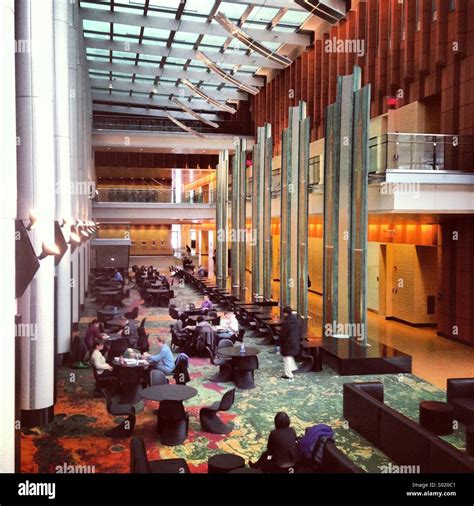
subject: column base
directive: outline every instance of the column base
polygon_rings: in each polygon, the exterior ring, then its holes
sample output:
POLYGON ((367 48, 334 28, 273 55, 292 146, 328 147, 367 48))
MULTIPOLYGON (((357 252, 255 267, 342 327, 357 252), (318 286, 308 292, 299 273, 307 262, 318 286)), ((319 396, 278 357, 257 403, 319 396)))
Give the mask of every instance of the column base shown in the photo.
POLYGON ((56 366, 60 366, 65 365, 69 363, 70 353, 71 352, 66 352, 64 353, 60 353, 56 354, 56 366))
POLYGON ((54 418, 54 405, 50 406, 50 407, 33 410, 21 410, 21 426, 25 428, 29 428, 46 425, 52 422, 54 418))

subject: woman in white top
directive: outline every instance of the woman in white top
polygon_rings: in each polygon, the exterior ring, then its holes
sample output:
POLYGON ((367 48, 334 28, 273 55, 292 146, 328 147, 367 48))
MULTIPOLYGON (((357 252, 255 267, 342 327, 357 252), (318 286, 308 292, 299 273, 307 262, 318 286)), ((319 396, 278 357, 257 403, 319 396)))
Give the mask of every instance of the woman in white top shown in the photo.
POLYGON ((91 355, 90 362, 92 366, 101 377, 109 377, 114 376, 113 372, 113 367, 107 363, 102 351, 104 347, 104 339, 96 339, 95 342, 94 350, 91 355))
POLYGON ((238 334, 239 330, 239 324, 237 318, 233 312, 226 312, 220 321, 220 326, 225 329, 218 332, 220 338, 232 337, 233 335, 238 334))

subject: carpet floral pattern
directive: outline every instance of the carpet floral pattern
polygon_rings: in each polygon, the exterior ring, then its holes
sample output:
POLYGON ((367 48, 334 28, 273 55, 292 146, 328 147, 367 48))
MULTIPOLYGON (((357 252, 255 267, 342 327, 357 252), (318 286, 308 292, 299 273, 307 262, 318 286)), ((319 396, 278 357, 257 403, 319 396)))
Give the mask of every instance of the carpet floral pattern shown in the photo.
MULTIPOLYGON (((344 382, 381 380, 384 384, 386 403, 414 420, 418 419, 418 404, 420 400, 445 400, 445 392, 411 374, 355 377, 339 377, 330 368, 324 367, 323 372, 298 375, 292 383, 279 378, 283 371, 281 357, 273 353, 272 347, 262 346, 258 338, 245 337, 245 343, 260 348, 259 367, 255 374, 256 388, 252 390, 237 390, 234 404, 230 411, 219 414, 223 420, 234 424, 234 430, 226 436, 206 433, 200 429, 199 409, 220 399, 224 392, 235 386, 231 383, 213 383, 207 380, 217 369, 205 358, 192 358, 190 366, 191 385, 198 390, 198 395, 183 404, 190 416, 189 436, 182 446, 170 447, 161 445, 155 431, 156 417, 153 412, 159 404, 149 401, 137 404, 137 419, 134 435, 144 438, 150 460, 181 457, 186 459, 192 472, 207 472, 207 459, 215 453, 228 452, 242 456, 247 461, 256 459, 265 448, 275 413, 282 410, 287 412, 298 435, 302 435, 306 427, 325 422, 333 428, 337 446, 367 472, 381 472, 390 461, 385 455, 348 426, 342 415, 342 391, 344 382)), ((109 439, 103 434, 119 422, 107 413, 104 400, 93 396, 94 382, 91 369, 78 370, 62 367, 59 372, 58 395, 54 421, 46 427, 23 430, 21 450, 22 471, 55 473, 66 465, 75 466, 99 473, 129 473, 129 439, 109 439)), ((145 308, 137 291, 132 289, 127 310, 139 305, 140 309, 139 319, 147 317, 146 325, 153 351, 157 334, 169 334, 170 319, 167 308, 145 308)), ((183 306, 200 298, 190 287, 175 287, 176 304, 183 306)), ((96 314, 97 307, 92 300, 87 300, 79 330, 84 333, 88 323, 96 314)), ((460 448, 464 447, 463 431, 459 430, 444 439, 460 448)))

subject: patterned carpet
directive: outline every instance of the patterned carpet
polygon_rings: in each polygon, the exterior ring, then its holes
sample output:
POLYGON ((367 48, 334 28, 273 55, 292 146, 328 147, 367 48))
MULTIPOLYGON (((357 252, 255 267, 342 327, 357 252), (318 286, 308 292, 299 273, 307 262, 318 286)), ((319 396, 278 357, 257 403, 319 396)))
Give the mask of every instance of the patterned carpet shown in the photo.
MULTIPOLYGON (((227 436, 202 433, 199 421, 199 409, 219 399, 233 384, 215 384, 206 379, 217 370, 206 358, 192 358, 190 366, 191 385, 198 389, 198 395, 184 403, 190 418, 189 436, 185 443, 174 448, 160 445, 155 431, 156 417, 153 413, 158 404, 148 401, 137 404, 137 420, 134 435, 144 437, 150 460, 180 457, 186 458, 192 472, 207 472, 207 459, 215 453, 228 452, 242 456, 247 461, 256 459, 265 448, 268 434, 272 429, 275 412, 283 410, 287 412, 298 435, 303 434, 305 428, 318 423, 326 423, 334 429, 336 443, 355 463, 367 471, 377 473, 390 462, 387 457, 348 426, 342 417, 342 387, 345 382, 379 380, 384 382, 386 403, 417 421, 418 416, 418 404, 420 400, 445 400, 445 392, 413 375, 388 375, 356 377, 340 377, 327 367, 321 372, 296 376, 293 383, 280 379, 283 369, 281 357, 270 352, 272 347, 260 345, 261 340, 245 337, 246 344, 260 348, 259 368, 256 372, 256 389, 245 391, 237 390, 234 406, 220 417, 226 422, 232 421, 236 428, 227 436)), ((114 420, 106 411, 104 399, 92 397, 94 383, 91 369, 79 370, 62 367, 59 373, 58 395, 54 422, 46 427, 22 431, 21 455, 23 472, 57 472, 57 465, 89 466, 89 471, 101 473, 125 473, 129 471, 129 439, 112 440, 104 436, 104 432, 113 427, 120 419, 114 420)), ((146 328, 151 335, 152 352, 157 334, 169 334, 170 319, 167 309, 145 307, 136 290, 132 290, 128 308, 140 305, 140 318, 147 316, 146 328)), ((176 302, 180 307, 201 298, 188 286, 175 287, 176 302)), ((92 300, 87 300, 79 329, 84 333, 88 323, 96 314, 97 307, 92 300)), ((460 448, 464 448, 464 436, 459 430, 444 439, 460 448)))

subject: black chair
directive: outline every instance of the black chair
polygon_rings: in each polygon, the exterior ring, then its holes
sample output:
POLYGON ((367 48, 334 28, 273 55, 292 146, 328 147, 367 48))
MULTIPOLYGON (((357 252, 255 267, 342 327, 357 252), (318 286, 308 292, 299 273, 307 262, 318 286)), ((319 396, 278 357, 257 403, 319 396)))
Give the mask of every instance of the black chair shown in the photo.
POLYGON ((189 416, 185 411, 181 402, 177 401, 164 400, 160 402, 160 405, 158 411, 158 417, 157 430, 161 436, 161 444, 168 446, 174 446, 182 444, 186 439, 188 434, 189 420, 189 416))
POLYGON ((169 309, 169 315, 175 320, 179 319, 180 314, 176 308, 176 305, 172 304, 170 304, 169 309))
POLYGON ((239 358, 238 366, 234 367, 233 376, 235 384, 238 388, 243 389, 250 389, 255 388, 254 377, 254 370, 259 368, 258 358, 255 356, 250 356, 246 357, 239 358))
POLYGON ((222 319, 218 316, 216 311, 211 311, 208 313, 208 317, 212 319, 210 321, 211 325, 216 325, 216 326, 220 324, 220 319, 222 319))
POLYGON ((447 402, 453 406, 455 410, 455 419, 459 420, 466 425, 474 423, 474 378, 447 378, 447 402))
POLYGON ((98 373, 95 367, 91 363, 91 369, 92 369, 95 381, 95 394, 101 396, 102 396, 102 389, 106 388, 110 392, 116 393, 117 389, 117 378, 112 376, 105 377, 101 377, 98 373))
POLYGON ((155 369, 150 372, 150 384, 151 386, 168 384, 169 380, 167 379, 165 374, 162 371, 155 369))
POLYGON ((128 337, 124 337, 110 341, 110 348, 108 354, 108 362, 112 362, 114 357, 120 356, 130 347, 130 343, 128 337))
POLYGON ((133 437, 130 446, 130 473, 138 474, 141 473, 164 474, 189 474, 190 472, 186 460, 180 458, 174 459, 168 459, 149 461, 147 455, 143 438, 139 437, 133 437))
POLYGON ((200 410, 199 415, 200 420, 203 431, 218 434, 227 434, 233 430, 233 424, 225 425, 217 415, 217 411, 228 411, 232 406, 234 402, 236 389, 235 388, 225 393, 221 400, 214 403, 210 406, 205 407, 200 410))
POLYGON ((232 367, 231 365, 232 359, 228 357, 220 356, 219 353, 219 348, 229 347, 233 346, 233 342, 229 339, 221 339, 218 344, 217 353, 216 357, 213 354, 211 349, 210 351, 211 359, 211 363, 219 366, 219 372, 209 378, 209 381, 214 382, 227 382, 231 380, 232 376, 232 367))
POLYGON ((138 316, 139 312, 139 307, 137 306, 135 306, 132 311, 124 313, 125 318, 127 318, 129 320, 136 320, 138 316))
POLYGON ((119 402, 116 402, 111 392, 107 388, 103 388, 102 391, 106 399, 107 412, 114 417, 121 416, 127 416, 127 419, 123 421, 120 425, 106 432, 106 437, 119 438, 130 437, 133 432, 136 420, 135 411, 135 407, 130 404, 123 404, 119 402))
POLYGON ((148 337, 144 328, 144 327, 141 326, 137 328, 137 332, 138 336, 136 347, 142 354, 148 351, 149 351, 150 347, 148 337))

